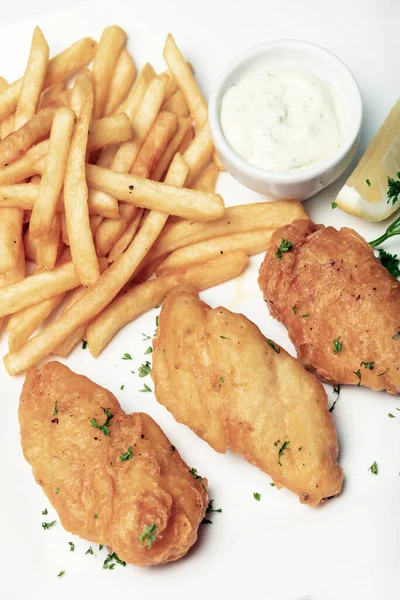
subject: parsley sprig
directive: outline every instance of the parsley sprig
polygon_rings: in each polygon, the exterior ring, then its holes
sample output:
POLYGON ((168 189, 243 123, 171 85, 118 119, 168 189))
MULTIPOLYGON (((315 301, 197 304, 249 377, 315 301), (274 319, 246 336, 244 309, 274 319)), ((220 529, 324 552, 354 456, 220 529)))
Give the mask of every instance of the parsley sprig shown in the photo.
POLYGON ((387 181, 388 185, 387 198, 387 203, 389 204, 391 202, 393 206, 399 199, 400 191, 400 172, 397 172, 396 177, 397 175, 397 180, 391 177, 388 177, 387 181))
POLYGON ((279 262, 282 258, 283 254, 288 252, 292 249, 293 245, 289 240, 282 238, 280 244, 275 253, 275 256, 279 262))
POLYGON ((114 415, 110 412, 108 408, 102 408, 102 409, 106 416, 106 420, 102 426, 98 424, 96 419, 91 417, 90 421, 91 425, 96 428, 103 432, 105 436, 109 437, 109 430, 108 428, 112 419, 114 415))
POLYGON ((144 530, 141 535, 140 534, 137 539, 140 543, 144 544, 143 543, 147 538, 147 546, 149 550, 150 550, 157 537, 157 526, 155 523, 151 523, 153 524, 147 526, 144 530))
POLYGON ((121 461, 125 461, 131 459, 133 456, 133 450, 131 446, 129 446, 126 452, 120 455, 119 460, 121 461))
POLYGON ((399 269, 400 260, 397 256, 397 254, 392 254, 388 252, 383 249, 379 249, 378 259, 385 268, 396 278, 398 278, 400 274, 400 267, 399 269))
POLYGON ((280 448, 278 454, 278 464, 282 467, 281 458, 286 450, 287 450, 290 444, 290 441, 285 441, 280 448))

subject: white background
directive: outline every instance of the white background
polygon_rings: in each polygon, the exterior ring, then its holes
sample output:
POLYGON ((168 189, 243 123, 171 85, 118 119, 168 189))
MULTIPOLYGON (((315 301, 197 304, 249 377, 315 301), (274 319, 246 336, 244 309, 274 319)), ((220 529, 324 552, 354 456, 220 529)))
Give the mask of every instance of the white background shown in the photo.
MULTIPOLYGON (((41 521, 57 518, 22 457, 19 440, 17 408, 23 376, 11 379, 0 365, 1 426, 0 443, 1 518, 0 571, 0 597, 5 599, 136 598, 160 598, 179 600, 253 598, 271 600, 395 600, 399 599, 400 413, 400 400, 364 389, 344 387, 333 415, 340 441, 340 461, 346 477, 342 496, 317 509, 306 508, 289 492, 269 487, 269 478, 234 455, 218 455, 183 425, 178 425, 152 395, 138 393, 144 382, 131 374, 145 359, 146 344, 139 333, 154 333, 156 309, 122 331, 96 361, 79 347, 65 362, 117 394, 125 411, 144 410, 156 419, 189 464, 209 479, 211 496, 224 513, 213 516, 213 524, 201 527, 199 543, 185 559, 163 567, 146 569, 118 567, 114 572, 101 570, 104 552, 96 557, 83 555, 89 545, 65 532, 59 524, 49 531, 42 530, 41 521), (367 469, 376 459, 380 474, 374 477, 367 469), (124 352, 131 352, 134 361, 121 361, 124 352), (70 553, 67 541, 75 541, 75 553, 70 553), (263 496, 259 503, 252 498, 255 491, 263 496), (61 569, 67 572, 62 580, 55 577, 61 569), (49 515, 43 518, 40 511, 47 506, 49 515), (388 419, 388 411, 398 418, 388 419)), ((361 149, 365 147, 399 94, 400 18, 399 3, 394 0, 356 1, 269 0, 133 1, 103 1, 77 6, 76 2, 66 0, 11 2, 3 0, 1 8, 0 49, 0 73, 11 81, 23 72, 34 24, 41 25, 54 54, 85 34, 98 38, 102 27, 116 22, 129 33, 129 47, 140 68, 149 59, 159 71, 165 68, 161 56, 165 37, 170 30, 194 68, 205 92, 208 96, 218 73, 234 55, 258 42, 276 38, 299 38, 320 44, 334 52, 350 66, 360 84, 365 110, 361 149), (10 22, 30 16, 21 23, 10 22), (55 11, 49 16, 42 14, 47 10, 55 11)), ((293 352, 284 327, 270 319, 255 280, 261 257, 255 257, 245 276, 201 295, 214 306, 221 303, 252 318, 266 334, 293 352)), ((384 231, 384 224, 368 225, 337 210, 331 211, 331 203, 344 178, 305 205, 312 219, 327 224, 353 226, 369 240, 384 231)), ((218 187, 228 205, 261 199, 223 174, 218 187)), ((395 240, 387 246, 400 252, 399 243, 395 240)), ((0 342, 1 355, 6 352, 6 340, 0 342)), ((333 399, 332 388, 326 386, 330 404, 333 399)))

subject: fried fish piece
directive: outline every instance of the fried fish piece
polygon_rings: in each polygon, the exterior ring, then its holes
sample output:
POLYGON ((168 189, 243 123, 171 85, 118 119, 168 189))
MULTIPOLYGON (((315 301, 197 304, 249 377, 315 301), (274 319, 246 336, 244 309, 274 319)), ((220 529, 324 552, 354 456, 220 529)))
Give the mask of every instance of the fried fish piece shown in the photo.
POLYGON ((340 493, 343 479, 342 470, 336 463, 338 451, 337 436, 327 405, 327 398, 323 387, 316 378, 305 370, 301 364, 271 340, 265 338, 255 324, 242 315, 233 313, 222 307, 212 309, 199 299, 198 292, 192 288, 182 286, 174 289, 164 301, 154 342, 152 374, 157 399, 172 413, 176 420, 187 425, 217 451, 223 453, 230 449, 270 475, 278 488, 284 486, 297 494, 302 502, 314 506, 326 499, 340 493))
POLYGON ((362 237, 350 228, 334 229, 303 220, 298 220, 289 225, 281 228, 273 234, 268 251, 260 268, 259 283, 272 316, 284 324, 296 349, 298 357, 308 369, 329 383, 361 385, 377 390, 386 390, 392 394, 400 394, 400 284, 375 257, 372 250, 362 237), (279 248, 284 240, 292 245, 280 255, 279 248))
POLYGON ((177 451, 151 417, 143 413, 124 414, 114 395, 85 377, 77 374, 58 362, 49 362, 41 369, 29 368, 20 399, 19 412, 22 446, 26 460, 31 464, 35 478, 56 510, 65 529, 93 542, 106 545, 122 560, 140 566, 158 565, 182 558, 196 541, 198 528, 207 507, 207 481, 194 478, 177 451))

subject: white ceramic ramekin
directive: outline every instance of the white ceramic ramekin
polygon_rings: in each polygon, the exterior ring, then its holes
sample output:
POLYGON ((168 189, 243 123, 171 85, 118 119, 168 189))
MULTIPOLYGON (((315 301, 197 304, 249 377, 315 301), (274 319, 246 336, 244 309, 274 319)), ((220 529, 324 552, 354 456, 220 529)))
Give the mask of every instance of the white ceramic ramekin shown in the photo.
POLYGON ((353 75, 346 65, 332 53, 314 44, 296 40, 275 40, 258 45, 246 51, 234 59, 223 71, 211 96, 209 104, 209 121, 212 135, 218 153, 227 170, 242 184, 259 193, 280 198, 305 200, 331 183, 341 175, 350 163, 355 153, 359 138, 362 118, 362 100, 358 85, 353 75), (224 136, 220 121, 221 102, 226 91, 244 77, 263 68, 282 65, 287 66, 297 66, 311 71, 325 83, 331 86, 342 99, 347 120, 345 124, 345 138, 340 148, 330 157, 310 166, 287 172, 272 172, 250 165, 235 152, 224 136))

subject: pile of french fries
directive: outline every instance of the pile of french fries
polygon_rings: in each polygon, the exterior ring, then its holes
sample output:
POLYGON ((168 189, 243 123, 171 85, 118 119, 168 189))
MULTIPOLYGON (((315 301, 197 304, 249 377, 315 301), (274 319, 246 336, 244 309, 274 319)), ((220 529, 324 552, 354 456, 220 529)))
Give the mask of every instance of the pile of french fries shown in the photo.
POLYGON ((97 357, 120 328, 148 310, 160 304, 168 292, 179 283, 189 283, 202 290, 238 276, 246 266, 249 255, 265 251, 274 229, 306 215, 298 202, 259 203, 225 209, 223 199, 214 192, 221 164, 215 152, 207 120, 207 105, 191 70, 171 35, 166 40, 163 55, 169 69, 158 75, 149 63, 136 75, 135 64, 126 47, 126 34, 118 25, 105 28, 98 43, 86 37, 49 60, 49 47, 39 27, 34 30, 29 58, 23 77, 10 85, 0 77, 0 328, 7 325, 9 352, 3 360, 11 376, 33 365, 51 353, 64 357, 86 336, 91 354, 97 357))

